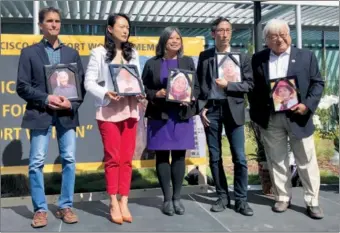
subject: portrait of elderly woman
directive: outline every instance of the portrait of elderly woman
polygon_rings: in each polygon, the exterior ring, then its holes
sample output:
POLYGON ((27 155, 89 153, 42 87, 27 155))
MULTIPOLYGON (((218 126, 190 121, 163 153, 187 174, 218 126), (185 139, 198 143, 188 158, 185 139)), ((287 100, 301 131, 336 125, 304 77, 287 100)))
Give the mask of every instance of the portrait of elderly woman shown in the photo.
MULTIPOLYGON (((52 75, 54 76, 56 81, 54 85, 52 84, 53 93, 54 95, 63 96, 69 99, 79 98, 78 97, 77 89, 75 85, 75 77, 73 73, 63 70, 61 71, 57 71, 52 75)), ((50 81, 53 82, 53 79, 50 81)))
MULTIPOLYGON (((288 110, 299 103, 297 93, 291 82, 291 84, 287 83, 291 81, 286 80, 282 80, 277 83, 277 84, 273 92, 273 96, 275 111, 283 111, 288 110)), ((272 83, 273 87, 275 83, 272 83)), ((294 82, 293 79, 292 82, 294 82)))
MULTIPOLYGON (((184 73, 180 72, 181 73, 176 74, 170 81, 168 89, 169 89, 169 94, 168 99, 171 100, 183 102, 191 102, 191 98, 192 88, 187 78, 184 73)), ((189 78, 191 77, 191 74, 188 75, 190 75, 189 78)))
POLYGON ((218 78, 223 78, 229 82, 241 82, 241 72, 240 67, 236 64, 238 63, 239 65, 239 55, 235 54, 231 55, 233 56, 233 60, 229 55, 222 55, 222 54, 217 56, 218 66, 218 78))
POLYGON ((116 83, 118 90, 119 93, 123 95, 125 94, 130 95, 128 94, 133 94, 137 95, 143 92, 139 81, 137 77, 136 77, 126 69, 124 68, 122 68, 119 72, 116 78, 116 83))

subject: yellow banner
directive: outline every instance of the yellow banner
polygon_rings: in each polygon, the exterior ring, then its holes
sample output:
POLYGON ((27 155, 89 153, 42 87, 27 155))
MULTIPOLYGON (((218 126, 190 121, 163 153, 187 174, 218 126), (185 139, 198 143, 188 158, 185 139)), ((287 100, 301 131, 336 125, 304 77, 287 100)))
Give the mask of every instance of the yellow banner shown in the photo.
MULTIPOLYGON (((104 163, 102 162, 97 162, 81 163, 77 162, 76 165, 76 174, 80 174, 84 172, 95 171, 103 171, 104 167, 104 163)), ((2 166, 0 170, 2 175, 6 175, 21 174, 27 175, 28 173, 28 166, 2 166)), ((134 160, 133 159, 132 164, 133 169, 148 168, 154 168, 155 166, 155 160, 134 160)), ((185 160, 185 164, 188 165, 205 165, 207 164, 207 160, 206 156, 201 158, 186 158, 185 160)), ((61 172, 62 168, 60 164, 45 164, 44 167, 43 172, 46 173, 61 172)), ((205 174, 203 170, 202 174, 205 174)))
MULTIPOLYGON (((42 39, 42 35, 23 35, 1 34, 1 55, 19 55, 22 48, 24 48, 36 43, 37 43, 42 39)), ((97 47, 103 44, 104 40, 104 36, 82 36, 66 35, 62 35, 58 38, 66 45, 78 50, 81 56, 88 56, 93 48, 97 47)), ((135 46, 140 56, 155 56, 155 50, 159 37, 130 37, 130 41, 135 44, 135 46)), ((184 54, 190 56, 198 56, 200 52, 204 50, 204 37, 183 37, 184 47, 184 54)))

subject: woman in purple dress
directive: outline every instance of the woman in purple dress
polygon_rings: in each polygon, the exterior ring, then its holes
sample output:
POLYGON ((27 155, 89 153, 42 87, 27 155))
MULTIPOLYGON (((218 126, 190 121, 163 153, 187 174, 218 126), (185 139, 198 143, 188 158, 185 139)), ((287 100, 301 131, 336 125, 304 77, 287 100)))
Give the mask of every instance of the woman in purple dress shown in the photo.
MULTIPOLYGON (((172 216, 175 213, 180 215, 184 214, 185 210, 183 205, 180 200, 181 189, 184 177, 185 169, 185 158, 186 150, 195 149, 194 134, 194 128, 193 117, 196 113, 196 100, 199 93, 199 89, 197 85, 194 86, 193 95, 193 100, 190 104, 170 102, 166 102, 167 82, 170 69, 176 68, 195 71, 194 61, 191 57, 183 56, 183 44, 182 37, 179 30, 173 27, 166 27, 161 35, 156 50, 156 56, 148 60, 145 65, 142 76, 143 82, 147 96, 148 103, 145 115, 148 119, 147 134, 147 148, 156 152, 156 168, 158 179, 164 195, 164 201, 162 210, 164 214, 172 216), (173 195, 171 195, 170 181, 172 181, 173 195), (169 162, 170 152, 171 154, 171 165, 169 162)), ((193 84, 198 84, 196 77, 193 84)))

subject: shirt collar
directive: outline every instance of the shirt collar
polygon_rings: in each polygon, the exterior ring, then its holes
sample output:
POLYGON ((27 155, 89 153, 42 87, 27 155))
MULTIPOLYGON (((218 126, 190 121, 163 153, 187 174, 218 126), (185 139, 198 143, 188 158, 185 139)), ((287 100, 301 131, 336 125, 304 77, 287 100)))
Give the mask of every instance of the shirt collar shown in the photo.
MULTIPOLYGON (((231 52, 231 47, 230 45, 227 49, 228 50, 224 52, 231 52)), ((217 53, 218 52, 215 46, 215 53, 217 53)))
MULTIPOLYGON (((43 38, 41 41, 44 45, 46 48, 48 46, 53 48, 53 47, 48 41, 46 38, 43 38)), ((57 48, 54 49, 57 49, 64 45, 60 39, 58 37, 58 40, 59 44, 57 48)))
MULTIPOLYGON (((291 46, 289 46, 286 51, 279 55, 279 56, 284 55, 290 55, 291 51, 291 46)), ((273 53, 272 49, 270 52, 271 57, 272 56, 277 56, 277 55, 273 53)))

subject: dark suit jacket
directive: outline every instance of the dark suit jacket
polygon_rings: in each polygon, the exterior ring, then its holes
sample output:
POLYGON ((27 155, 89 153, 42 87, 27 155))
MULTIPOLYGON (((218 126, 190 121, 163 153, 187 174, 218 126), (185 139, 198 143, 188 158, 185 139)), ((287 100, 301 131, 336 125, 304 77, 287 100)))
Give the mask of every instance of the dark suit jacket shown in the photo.
MULTIPOLYGON (((318 105, 321 98, 324 86, 324 82, 320 74, 316 57, 312 51, 292 47, 289 62, 287 76, 296 75, 302 103, 306 105, 309 110, 306 115, 293 114, 292 112, 287 112, 286 114, 290 121, 291 128, 294 135, 298 138, 302 138, 310 136, 314 131, 314 127, 312 117, 318 105)), ((249 93, 250 113, 251 119, 262 127, 267 128, 270 115, 274 108, 270 95, 269 76, 269 67, 270 49, 266 49, 253 55, 252 64, 254 75, 254 86, 253 91, 249 93)))
MULTIPOLYGON (((145 118, 146 117, 153 119, 160 119, 167 120, 169 111, 177 112, 180 120, 186 120, 196 114, 196 101, 194 101, 188 106, 182 106, 178 103, 168 102, 163 98, 157 98, 155 93, 163 88, 166 89, 166 86, 162 84, 160 80, 161 64, 162 58, 157 57, 153 57, 147 61, 143 69, 142 78, 147 97, 148 103, 145 114, 145 118)), ((188 70, 195 71, 195 65, 193 59, 190 57, 184 56, 178 59, 180 69, 184 69, 188 70)), ((198 84, 197 77, 195 77, 193 95, 197 101, 199 89, 198 91, 198 84)))
MULTIPOLYGON (((19 96, 27 102, 26 110, 23 119, 21 127, 31 129, 47 129, 53 122, 53 115, 56 114, 62 126, 66 128, 73 128, 79 125, 78 114, 78 109, 82 102, 83 101, 71 102, 72 106, 72 110, 64 110, 52 111, 45 103, 46 99, 48 95, 46 83, 46 79, 44 69, 44 65, 50 65, 49 60, 42 41, 26 48, 22 49, 19 61, 16 91, 19 96)), ((77 51, 67 46, 62 45, 60 53, 62 64, 74 63, 78 63, 78 76, 81 85, 83 98, 85 94, 84 83, 83 85, 84 77, 84 73, 80 57, 77 51)))
MULTIPOLYGON (((237 83, 229 82, 227 88, 226 86, 225 91, 232 116, 234 120, 237 125, 243 125, 245 122, 245 107, 244 94, 249 92, 253 86, 252 67, 251 69, 250 59, 245 53, 241 53, 240 57, 241 69, 241 73, 242 83, 237 83)), ((216 79, 217 75, 216 74, 215 51, 215 47, 204 51, 200 53, 199 58, 197 70, 197 75, 200 86, 199 103, 199 110, 201 111, 206 105, 208 101, 209 96, 211 89, 211 85, 212 79, 216 79)), ((236 50, 231 50, 231 52, 236 52, 236 50)))

